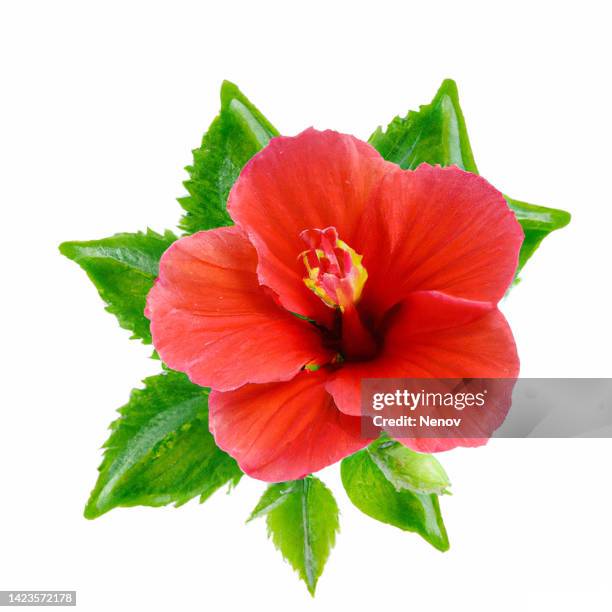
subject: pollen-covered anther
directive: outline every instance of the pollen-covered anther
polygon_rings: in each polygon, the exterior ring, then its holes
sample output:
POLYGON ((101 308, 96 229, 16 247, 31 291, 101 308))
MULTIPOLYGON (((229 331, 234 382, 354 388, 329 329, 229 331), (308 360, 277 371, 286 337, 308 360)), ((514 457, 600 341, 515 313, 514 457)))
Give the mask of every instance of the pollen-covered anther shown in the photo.
POLYGON ((368 276, 366 269, 362 264, 362 256, 339 238, 335 227, 330 227, 323 229, 308 229, 301 232, 300 236, 310 248, 300 254, 308 275, 303 279, 306 286, 311 290, 330 308, 338 308, 342 311, 358 302, 368 276))

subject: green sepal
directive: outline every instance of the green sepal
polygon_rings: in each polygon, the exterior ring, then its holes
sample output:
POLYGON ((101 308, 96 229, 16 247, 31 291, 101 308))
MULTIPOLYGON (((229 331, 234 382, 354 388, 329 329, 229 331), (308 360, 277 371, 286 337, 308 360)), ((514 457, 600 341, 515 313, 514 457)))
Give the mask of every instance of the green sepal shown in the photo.
POLYGON ((269 485, 248 520, 266 515, 268 533, 276 547, 304 581, 311 595, 315 593, 316 585, 335 542, 336 535, 339 530, 338 507, 330 490, 317 477, 309 476, 303 479, 269 485))
POLYGON ((377 440, 369 445, 365 450, 376 465, 383 473, 386 478, 398 491, 406 489, 416 493, 425 494, 431 493, 442 494, 448 493, 450 482, 449 478, 439 461, 432 455, 413 451, 402 444, 383 435, 377 440))
POLYGON ((99 294, 107 305, 106 310, 116 316, 121 327, 134 333, 132 338, 139 338, 146 344, 151 344, 151 338, 149 321, 144 314, 146 297, 158 274, 160 255, 178 238, 168 230, 162 235, 149 229, 145 232, 117 234, 100 240, 65 242, 59 247, 61 253, 78 264, 87 274, 97 289, 99 294))
POLYGON ((363 449, 341 461, 341 475, 343 484, 349 498, 354 505, 365 514, 377 520, 394 526, 403 530, 417 533, 438 550, 445 551, 449 549, 449 541, 440 510, 438 496, 433 493, 419 493, 403 488, 398 490, 375 463, 367 449, 363 449))
POLYGON ((180 222, 180 226, 188 235, 198 231, 234 224, 226 211, 227 199, 231 188, 245 164, 259 151, 266 146, 271 138, 278 135, 277 131, 236 86, 228 81, 224 81, 221 88, 221 110, 203 138, 201 146, 193 151, 193 164, 185 168, 191 177, 183 183, 189 194, 177 200, 186 212, 180 222))
POLYGON ((169 370, 144 380, 144 388, 132 391, 129 402, 119 410, 120 416, 111 426, 112 433, 105 445, 104 459, 99 469, 99 477, 85 509, 85 518, 96 518, 116 507, 143 506, 161 506, 173 503, 178 506, 197 496, 203 501, 225 484, 236 485, 243 474, 234 460, 217 447, 208 427, 208 390, 191 383, 184 374, 169 370))

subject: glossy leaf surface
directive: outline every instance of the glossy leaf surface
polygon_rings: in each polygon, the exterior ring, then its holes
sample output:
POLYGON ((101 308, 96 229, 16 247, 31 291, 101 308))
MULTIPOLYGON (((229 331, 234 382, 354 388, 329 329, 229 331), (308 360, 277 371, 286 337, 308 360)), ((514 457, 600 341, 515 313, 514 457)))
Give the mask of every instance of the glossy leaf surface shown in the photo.
POLYGON ((434 493, 439 494, 446 493, 450 483, 448 476, 439 461, 432 455, 413 451, 397 441, 382 436, 365 449, 372 460, 381 471, 389 482, 398 490, 406 489, 418 493, 434 493))
POLYGON ((158 273, 159 260, 163 252, 177 239, 173 232, 167 231, 162 235, 149 230, 146 232, 117 234, 108 238, 79 242, 66 242, 60 245, 60 252, 75 262, 85 271, 96 287, 101 297, 107 305, 107 311, 115 315, 122 327, 133 332, 133 338, 139 338, 146 344, 152 343, 148 320, 144 314, 146 297, 158 273))
POLYGON ((421 106, 419 111, 410 111, 406 117, 395 117, 384 131, 379 126, 368 140, 380 153, 383 157, 405 169, 414 169, 422 163, 437 164, 445 166, 454 164, 468 172, 478 173, 472 152, 463 115, 459 103, 457 87, 453 80, 448 79, 444 81, 430 104, 421 106))
POLYGON ((335 541, 336 535, 339 529, 338 508, 331 492, 318 478, 310 476, 303 479, 270 485, 253 511, 249 520, 266 515, 268 532, 276 547, 304 581, 310 593, 314 595, 317 583, 335 541))
POLYGON ((144 380, 145 388, 132 391, 129 402, 119 410, 120 416, 111 426, 112 434, 104 446, 105 453, 98 480, 85 509, 86 518, 95 518, 116 507, 141 505, 158 506, 174 503, 180 505, 197 496, 203 501, 224 484, 236 484, 242 474, 234 460, 216 446, 208 427, 208 391, 190 382, 184 374, 167 370, 162 374, 144 380))
POLYGON ((445 551, 449 548, 448 538, 441 514, 437 495, 416 493, 407 489, 398 490, 375 463, 366 448, 343 460, 341 464, 341 474, 344 487, 352 503, 363 512, 372 518, 399 528, 403 530, 417 533, 438 550, 445 551))
POLYGON ((221 110, 204 136, 200 148, 193 150, 193 164, 186 168, 191 178, 184 183, 189 195, 179 199, 180 204, 186 212, 180 223, 180 227, 188 234, 201 230, 234 224, 226 211, 227 199, 231 188, 243 167, 251 157, 265 146, 273 136, 279 135, 276 130, 234 84, 224 81, 221 90, 221 110))

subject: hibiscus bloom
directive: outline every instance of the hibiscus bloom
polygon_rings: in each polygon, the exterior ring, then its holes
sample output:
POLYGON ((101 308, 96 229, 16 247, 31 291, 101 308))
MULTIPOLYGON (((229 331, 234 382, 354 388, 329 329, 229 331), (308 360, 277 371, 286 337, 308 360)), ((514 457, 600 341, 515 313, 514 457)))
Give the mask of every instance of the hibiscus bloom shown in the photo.
MULTIPOLYGON (((424 164, 412 172, 385 161, 373 147, 348 135, 310 129, 295 137, 277 137, 245 166, 230 194, 227 209, 236 225, 200 232, 176 241, 162 256, 158 280, 148 296, 147 311, 155 347, 167 366, 186 373, 194 383, 211 388, 209 399, 210 428, 219 446, 235 458, 246 474, 271 482, 301 478, 343 458, 370 443, 360 433, 360 382, 361 378, 400 377, 516 377, 519 365, 511 330, 496 306, 514 277, 524 234, 501 194, 482 178, 454 167, 442 168, 424 164)), ((404 440, 416 450, 444 450, 457 445, 475 445, 478 441, 457 439, 426 440, 404 440)))

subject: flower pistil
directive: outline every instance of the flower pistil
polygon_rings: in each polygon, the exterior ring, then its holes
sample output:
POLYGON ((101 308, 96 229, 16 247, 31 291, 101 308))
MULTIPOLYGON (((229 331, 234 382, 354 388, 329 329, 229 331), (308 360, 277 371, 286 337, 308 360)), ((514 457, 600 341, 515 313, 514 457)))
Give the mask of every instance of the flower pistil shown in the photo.
POLYGON ((308 275, 303 279, 306 286, 312 291, 330 308, 338 308, 343 312, 347 309, 357 304, 368 276, 367 271, 361 262, 363 257, 339 238, 335 227, 330 227, 323 229, 308 229, 301 232, 300 237, 308 244, 309 248, 300 254, 308 275))

